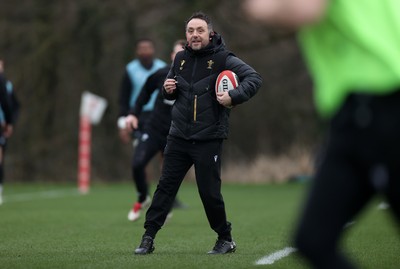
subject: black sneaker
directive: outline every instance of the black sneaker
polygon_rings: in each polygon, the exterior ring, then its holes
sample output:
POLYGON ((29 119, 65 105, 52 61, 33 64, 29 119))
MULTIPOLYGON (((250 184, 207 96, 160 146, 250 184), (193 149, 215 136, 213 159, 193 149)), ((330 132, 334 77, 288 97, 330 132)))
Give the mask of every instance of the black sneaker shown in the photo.
POLYGON ((213 249, 206 254, 222 254, 231 253, 235 252, 236 248, 236 243, 233 241, 228 241, 220 239, 218 240, 217 240, 215 245, 213 249))
POLYGON ((139 247, 135 249, 134 254, 143 255, 149 254, 153 252, 155 248, 154 246, 153 239, 152 237, 148 236, 143 236, 142 240, 139 247))

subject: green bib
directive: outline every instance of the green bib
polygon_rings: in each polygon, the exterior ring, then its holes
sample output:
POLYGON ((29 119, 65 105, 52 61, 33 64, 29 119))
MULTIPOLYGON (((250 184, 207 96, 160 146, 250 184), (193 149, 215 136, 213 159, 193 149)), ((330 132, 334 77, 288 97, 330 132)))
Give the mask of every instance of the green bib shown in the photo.
POLYGON ((315 100, 317 108, 322 117, 328 118, 334 114, 348 95, 353 92, 360 92, 374 94, 387 94, 397 89, 400 85, 400 0, 330 0, 326 15, 322 21, 314 25, 305 28, 299 32, 299 43, 304 53, 305 59, 315 84, 315 100))

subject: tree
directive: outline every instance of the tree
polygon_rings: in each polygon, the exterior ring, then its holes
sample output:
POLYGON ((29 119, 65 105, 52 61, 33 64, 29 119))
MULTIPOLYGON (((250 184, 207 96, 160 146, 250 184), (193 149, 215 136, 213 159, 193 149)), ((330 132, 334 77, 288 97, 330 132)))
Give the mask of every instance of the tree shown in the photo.
POLYGON ((88 90, 108 99, 110 105, 100 126, 93 128, 93 178, 104 180, 118 180, 130 178, 129 167, 131 150, 119 142, 116 129, 117 107, 117 93, 125 64, 134 56, 133 46, 135 39, 145 36, 153 39, 157 42, 158 56, 168 61, 171 45, 175 39, 184 37, 183 24, 193 11, 202 10, 213 16, 216 31, 223 35, 230 49, 260 72, 264 79, 264 85, 257 96, 247 104, 235 108, 231 116, 231 132, 225 148, 225 162, 239 159, 249 161, 261 154, 278 155, 293 148, 312 146, 318 133, 311 97, 311 84, 302 62, 292 33, 281 33, 248 23, 237 7, 241 1, 188 1, 140 0, 97 1, 91 0, 73 1, 20 0, 17 5, 8 1, 0 1, 0 52, 8 64, 7 75, 13 81, 22 105, 20 120, 17 125, 15 135, 10 142, 7 163, 11 177, 20 180, 75 180, 76 176, 78 125, 78 118, 81 92, 88 90))

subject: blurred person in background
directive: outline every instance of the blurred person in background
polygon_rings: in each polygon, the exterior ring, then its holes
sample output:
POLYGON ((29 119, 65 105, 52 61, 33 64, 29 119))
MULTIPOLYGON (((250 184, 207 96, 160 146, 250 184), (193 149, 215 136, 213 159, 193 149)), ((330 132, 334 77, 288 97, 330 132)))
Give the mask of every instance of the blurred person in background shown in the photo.
MULTIPOLYGON (((128 143, 132 142, 133 148, 135 148, 142 136, 143 126, 145 126, 148 118, 153 110, 158 91, 153 92, 147 103, 142 105, 138 127, 132 132, 127 128, 125 119, 129 112, 134 106, 137 99, 148 77, 155 73, 158 70, 166 66, 165 62, 155 57, 155 44, 151 39, 143 38, 136 41, 136 58, 127 64, 121 85, 119 95, 119 117, 118 121, 119 133, 120 138, 124 143, 128 143)), ((142 206, 150 203, 150 197, 139 193, 139 198, 138 203, 142 206)), ((131 168, 132 177, 135 183, 135 159, 137 159, 137 153, 135 157, 135 149, 134 149, 131 168)), ((132 214, 135 210, 136 202, 129 213, 128 218, 132 220, 136 218, 132 214)))
MULTIPOLYGON (((125 118, 133 107, 148 77, 164 66, 167 66, 165 62, 155 57, 155 45, 153 40, 147 38, 137 39, 135 47, 136 59, 134 59, 126 65, 125 72, 121 83, 118 102, 119 102, 119 122, 125 122, 125 118)), ((132 141, 132 134, 134 144, 138 142, 137 140, 141 135, 141 130, 154 107, 157 94, 157 92, 154 92, 147 104, 143 108, 140 119, 140 124, 137 130, 131 134, 124 124, 119 124, 119 132, 121 140, 125 143, 128 143, 132 141)))
MULTIPOLYGON (((166 143, 169 130, 171 123, 171 112, 174 101, 165 99, 160 91, 171 66, 165 66, 148 77, 133 107, 126 118, 126 123, 127 129, 131 132, 139 128, 140 122, 140 117, 143 112, 143 108, 156 90, 158 93, 154 107, 142 129, 142 135, 135 149, 133 160, 133 175, 138 195, 138 199, 128 214, 129 221, 136 221, 140 216, 142 210, 147 207, 150 203, 149 187, 147 181, 145 168, 151 159, 159 152, 163 153, 166 143)), ((171 56, 171 62, 175 57, 176 53, 182 50, 187 41, 178 39, 173 46, 171 56)), ((175 198, 174 207, 178 208, 185 206, 175 198)))
POLYGON ((295 234, 295 244, 302 255, 316 268, 356 268, 338 249, 338 242, 343 231, 344 226, 354 218, 374 195, 383 194, 389 203, 400 230, 400 53, 399 44, 400 40, 400 1, 396 0, 263 0, 246 0, 243 6, 249 17, 263 22, 269 25, 282 26, 299 29, 299 43, 315 84, 315 102, 321 117, 330 122, 326 144, 321 156, 308 197, 295 234))
POLYGON ((13 130, 13 124, 16 120, 19 110, 19 103, 13 90, 13 86, 11 81, 7 80, 4 73, 5 71, 5 66, 4 60, 0 58, 0 123, 1 127, 0 132, 0 206, 3 202, 3 198, 2 195, 3 191, 4 171, 4 161, 6 145, 7 139, 12 136, 13 130))

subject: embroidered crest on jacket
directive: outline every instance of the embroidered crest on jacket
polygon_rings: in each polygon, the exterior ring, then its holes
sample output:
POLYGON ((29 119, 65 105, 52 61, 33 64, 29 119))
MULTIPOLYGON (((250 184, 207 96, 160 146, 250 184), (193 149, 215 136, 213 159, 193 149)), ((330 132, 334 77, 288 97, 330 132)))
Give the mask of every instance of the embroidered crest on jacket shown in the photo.
POLYGON ((183 65, 185 64, 185 60, 181 60, 180 65, 180 70, 183 70, 183 65))
POLYGON ((207 61, 208 66, 207 69, 212 69, 212 64, 213 66, 214 62, 213 60, 208 60, 210 61, 207 61))

